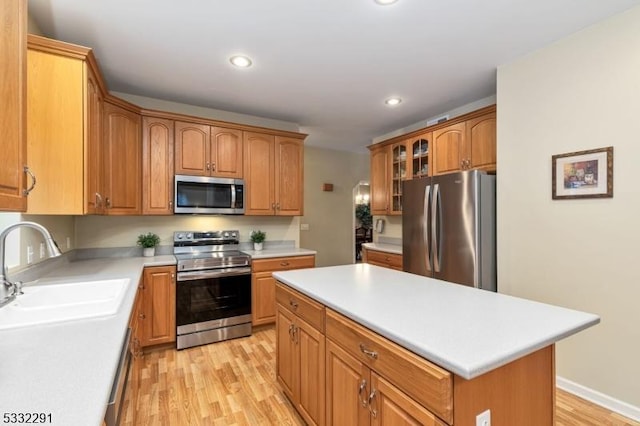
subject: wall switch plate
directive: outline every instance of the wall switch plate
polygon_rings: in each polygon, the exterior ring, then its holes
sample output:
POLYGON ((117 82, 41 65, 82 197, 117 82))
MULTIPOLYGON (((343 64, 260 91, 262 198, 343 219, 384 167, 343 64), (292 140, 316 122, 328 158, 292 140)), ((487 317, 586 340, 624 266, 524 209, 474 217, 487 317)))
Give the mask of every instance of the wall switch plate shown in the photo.
POLYGON ((66 243, 67 249, 70 249, 71 247, 71 241, 70 237, 67 236, 66 239, 66 243))
POLYGON ((303 231, 309 231, 309 224, 300 224, 300 230, 303 231))
POLYGON ((33 259, 34 253, 33 246, 29 245, 27 247, 27 264, 31 264, 33 263, 33 259))
POLYGON ((491 413, 489 409, 481 413, 476 416, 476 426, 491 426, 491 413))
POLYGON ((44 258, 45 256, 45 246, 44 242, 41 242, 39 248, 39 255, 40 259, 44 258))

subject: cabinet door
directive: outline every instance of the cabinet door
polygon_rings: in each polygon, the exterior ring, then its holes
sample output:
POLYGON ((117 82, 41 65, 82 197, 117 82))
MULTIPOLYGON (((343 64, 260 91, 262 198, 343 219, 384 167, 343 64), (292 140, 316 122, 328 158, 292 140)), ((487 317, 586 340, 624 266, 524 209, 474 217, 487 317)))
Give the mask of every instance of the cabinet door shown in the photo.
POLYGON ((88 72, 87 77, 87 132, 87 149, 85 154, 84 163, 86 167, 85 173, 87 181, 85 196, 85 214, 102 214, 104 208, 102 182, 103 169, 102 166, 102 140, 103 98, 97 80, 90 67, 85 65, 88 72))
POLYGON ((303 214, 303 142, 298 139, 286 138, 277 136, 275 139, 275 189, 276 215, 285 216, 298 216, 303 214))
POLYGON ((244 177, 246 185, 245 190, 245 215, 275 215, 275 210, 274 163, 274 146, 275 140, 274 136, 256 133, 244 132, 244 177))
POLYGON ((389 154, 388 145, 371 150, 370 184, 371 199, 371 211, 372 215, 387 215, 389 208, 389 182, 388 178, 389 174, 388 170, 389 164, 389 154))
POLYGON ((143 134, 142 138, 143 148, 142 156, 143 160, 142 174, 143 178, 142 191, 143 196, 142 203, 142 213, 146 215, 168 215, 173 214, 174 139, 174 122, 169 120, 147 117, 143 117, 143 134))
POLYGON ((176 341, 175 298, 176 291, 175 286, 175 267, 171 266, 165 266, 161 267, 150 267, 144 269, 144 281, 142 293, 143 297, 142 308, 143 317, 142 346, 146 346, 164 343, 170 343, 176 341))
POLYGON ((402 182, 411 178, 411 162, 408 161, 408 151, 407 146, 410 142, 404 141, 402 142, 391 145, 390 149, 391 153, 390 158, 390 165, 389 170, 391 174, 389 178, 390 186, 390 208, 389 215, 402 215, 402 182))
POLYGON ((330 340, 326 340, 326 425, 331 426, 353 425, 362 426, 369 425, 368 397, 372 387, 369 381, 369 371, 367 367, 330 340))
POLYGON ((467 135, 466 142, 465 156, 468 161, 468 168, 474 169, 491 170, 496 170, 496 113, 494 112, 487 115, 475 118, 466 122, 467 135))
POLYGON ((464 159, 465 143, 465 123, 461 122, 433 132, 434 146, 434 154, 433 174, 436 175, 458 171, 462 169, 462 160, 464 159))
POLYGON ((26 211, 27 201, 23 193, 25 186, 25 175, 22 168, 26 163, 26 149, 27 145, 26 132, 26 115, 27 96, 26 92, 27 64, 27 4, 26 0, 1 1, 0 8, 0 20, 2 27, 0 34, 0 85, 0 127, 2 134, 0 141, 0 150, 2 154, 0 158, 0 211, 26 211))
POLYGON ((275 280, 272 276, 272 272, 261 272, 252 274, 252 323, 254 326, 271 323, 275 321, 276 302, 275 301, 275 280))
POLYGON ((29 196, 28 214, 68 214, 82 215, 85 209, 84 198, 84 91, 84 64, 81 59, 63 56, 39 50, 28 49, 27 94, 28 113, 27 120, 27 134, 28 138, 27 161, 38 182, 29 196))
POLYGON ((398 426, 402 425, 429 426, 443 426, 444 424, 434 415, 425 408, 409 397, 389 382, 374 372, 371 372, 371 382, 374 392, 370 402, 372 425, 379 426, 398 426))
POLYGON ((297 400, 299 412, 308 425, 324 425, 325 411, 325 339, 324 335, 300 318, 296 318, 296 327, 294 336, 299 358, 298 364, 299 368, 297 372, 299 387, 297 400))
POLYGON ((203 176, 209 176, 211 171, 210 156, 210 126, 177 121, 175 124, 175 174, 203 176))
POLYGON ((299 360, 295 355, 295 343, 293 337, 293 332, 294 322, 292 313, 278 305, 276 312, 276 343, 277 349, 276 374, 277 378, 285 393, 291 400, 294 400, 294 391, 297 387, 295 372, 299 366, 295 363, 299 360))
POLYGON ((238 130, 218 127, 211 127, 211 132, 210 136, 211 140, 210 156, 211 166, 211 175, 214 176, 240 179, 243 175, 243 144, 242 131, 238 130))

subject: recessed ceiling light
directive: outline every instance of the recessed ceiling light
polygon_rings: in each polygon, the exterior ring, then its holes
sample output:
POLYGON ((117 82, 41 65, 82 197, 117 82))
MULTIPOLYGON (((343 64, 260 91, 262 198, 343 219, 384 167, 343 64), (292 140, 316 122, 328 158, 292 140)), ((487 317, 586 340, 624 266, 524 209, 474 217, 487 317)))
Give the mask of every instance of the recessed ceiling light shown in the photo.
POLYGON ((230 62, 234 65, 241 68, 246 68, 251 66, 252 62, 250 58, 246 56, 242 55, 235 55, 230 58, 230 62))
POLYGON ((375 0, 375 2, 381 5, 389 5, 394 3, 398 1, 396 0, 375 0))
POLYGON ((385 100, 385 104, 389 106, 396 106, 402 102, 402 99, 398 97, 392 97, 385 100))

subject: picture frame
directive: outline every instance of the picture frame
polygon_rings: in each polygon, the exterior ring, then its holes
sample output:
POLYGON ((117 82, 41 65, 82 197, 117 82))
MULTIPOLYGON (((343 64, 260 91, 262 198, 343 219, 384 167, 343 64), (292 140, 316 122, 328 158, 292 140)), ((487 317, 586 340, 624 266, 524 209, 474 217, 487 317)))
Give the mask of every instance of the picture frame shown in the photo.
POLYGON ((609 147, 562 154, 552 155, 552 199, 609 198, 613 198, 613 146, 609 147))

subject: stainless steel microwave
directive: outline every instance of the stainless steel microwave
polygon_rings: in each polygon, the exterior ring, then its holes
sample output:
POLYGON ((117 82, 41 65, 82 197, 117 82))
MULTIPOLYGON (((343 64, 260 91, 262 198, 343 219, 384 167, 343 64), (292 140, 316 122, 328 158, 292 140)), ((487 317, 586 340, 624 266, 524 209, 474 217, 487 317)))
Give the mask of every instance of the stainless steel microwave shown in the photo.
POLYGON ((244 214, 244 180, 240 179, 222 178, 194 176, 180 175, 175 175, 174 196, 174 213, 179 214, 234 214, 239 215, 244 214))

